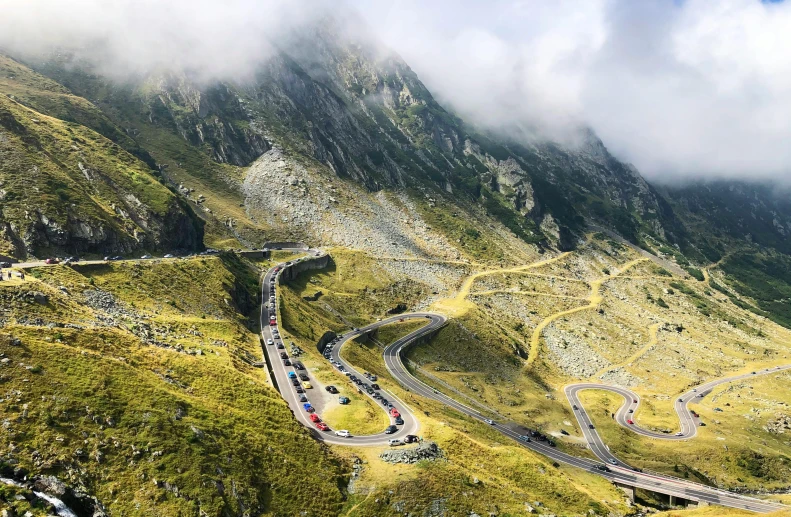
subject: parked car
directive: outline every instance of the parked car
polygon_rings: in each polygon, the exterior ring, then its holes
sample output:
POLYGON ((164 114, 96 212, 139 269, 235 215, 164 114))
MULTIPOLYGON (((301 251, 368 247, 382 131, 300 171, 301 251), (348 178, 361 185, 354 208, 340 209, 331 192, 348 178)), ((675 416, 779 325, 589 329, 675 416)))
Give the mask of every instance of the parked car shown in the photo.
POLYGON ((283 362, 284 366, 291 366, 291 361, 289 359, 285 359, 283 362))
POLYGON ((334 394, 338 392, 337 388, 333 385, 330 385, 325 387, 325 390, 329 392, 330 393, 334 394))
POLYGON ((299 385, 295 387, 295 392, 299 394, 303 394, 305 393, 303 388, 299 385))
POLYGON ((289 358, 288 357, 288 356, 286 352, 281 352, 280 354, 280 358, 283 359, 289 358))
POLYGON ((300 372, 299 377, 302 381, 308 381, 309 379, 309 378, 306 373, 301 373, 300 372))
POLYGON ((278 342, 276 348, 279 349, 283 349, 285 348, 283 344, 281 343, 283 342, 278 342))
POLYGON ((394 418, 396 418, 400 416, 400 414, 396 408, 392 408, 389 412, 390 416, 394 418))
POLYGON ((407 435, 404 440, 406 444, 407 443, 415 443, 419 441, 419 439, 417 436, 413 435, 407 435))
POLYGON ((312 389, 312 386, 310 382, 302 382, 302 384, 303 388, 308 389, 312 389))
POLYGON ((384 430, 385 434, 392 434, 396 432, 397 432, 398 428, 394 425, 390 425, 384 430))
POLYGON ((303 408, 306 412, 311 413, 315 411, 315 410, 310 403, 305 403, 304 405, 303 403, 303 408))
POLYGON ((380 388, 378 384, 374 383, 370 385, 373 390, 380 390, 380 388))
POLYGON ((401 417, 397 417, 396 419, 395 417, 395 425, 404 425, 404 421, 401 417))
POLYGON ((150 256, 152 255, 146 254, 140 257, 140 258, 144 260, 150 259, 154 257, 150 256))
POLYGON ((525 435, 522 435, 518 438, 522 441, 527 442, 531 442, 531 438, 529 436, 525 435))
POLYGON ((305 369, 304 365, 300 362, 295 362, 294 365, 295 368, 299 370, 303 370, 305 369))
POLYGON ((404 445, 404 443, 402 440, 398 439, 390 439, 388 442, 389 446, 397 446, 404 445))
POLYGON ((613 465, 618 465, 618 464, 617 460, 613 459, 611 459, 610 458, 609 463, 613 465))
POLYGON ((495 423, 494 421, 489 419, 485 419, 484 422, 490 425, 495 425, 495 423))
POLYGON ((588 427, 589 429, 593 429, 595 428, 593 424, 589 424, 588 427))
POLYGON ((54 258, 48 258, 45 260, 45 264, 50 264, 48 265, 57 264, 60 262, 59 259, 52 257, 54 258))
POLYGON ((166 254, 162 257, 165 258, 174 258, 174 255, 170 254, 166 254))
POLYGON ((328 431, 329 429, 328 425, 326 423, 322 422, 317 422, 316 425, 317 429, 321 431, 328 431))
POLYGON ((289 379, 296 379, 296 373, 292 371, 293 372, 288 372, 288 375, 289 379))
POLYGON ((9 262, 0 262, 0 268, 9 268, 11 267, 11 263, 9 262))
POLYGON ((339 431, 335 431, 335 435, 340 437, 344 437, 347 438, 351 436, 350 432, 347 430, 337 430, 339 431))
POLYGON ((308 402, 308 398, 303 394, 304 395, 300 395, 299 400, 299 402, 308 402))
POLYGON ((321 420, 321 419, 317 414, 313 413, 309 415, 310 420, 315 423, 320 422, 321 420))
POLYGON ((277 324, 275 320, 270 320, 269 325, 272 326, 276 326, 276 324, 277 324))
POLYGON ((292 378, 291 381, 293 386, 299 386, 299 380, 295 378, 292 378))
POLYGON ((340 404, 348 404, 350 403, 350 399, 347 397, 342 396, 338 398, 340 404))
POLYGON ((266 344, 271 346, 272 344, 273 346, 274 342, 271 338, 266 340, 266 344))
POLYGON ((635 424, 634 423, 633 420, 629 419, 628 421, 627 419, 627 423, 631 425, 635 424))

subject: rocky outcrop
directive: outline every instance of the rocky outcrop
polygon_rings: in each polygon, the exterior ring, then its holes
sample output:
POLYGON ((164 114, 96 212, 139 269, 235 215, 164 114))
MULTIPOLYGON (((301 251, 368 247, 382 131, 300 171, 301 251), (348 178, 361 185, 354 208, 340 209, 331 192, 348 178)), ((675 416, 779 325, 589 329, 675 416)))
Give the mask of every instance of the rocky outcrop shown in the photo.
POLYGON ((415 447, 390 449, 385 451, 380 454, 380 458, 384 461, 390 463, 402 463, 409 464, 416 463, 420 461, 433 461, 444 458, 444 452, 438 447, 436 443, 431 441, 424 441, 415 447))

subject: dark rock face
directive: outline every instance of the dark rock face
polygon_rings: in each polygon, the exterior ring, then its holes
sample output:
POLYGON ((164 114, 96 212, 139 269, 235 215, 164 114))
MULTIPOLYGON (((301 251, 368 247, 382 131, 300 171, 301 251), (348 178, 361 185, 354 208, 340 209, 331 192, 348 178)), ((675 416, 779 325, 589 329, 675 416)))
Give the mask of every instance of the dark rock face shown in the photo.
POLYGON ((391 463, 404 463, 409 464, 424 460, 433 461, 443 458, 444 454, 435 442, 425 441, 415 447, 392 449, 384 451, 380 454, 380 458, 386 462, 391 463))

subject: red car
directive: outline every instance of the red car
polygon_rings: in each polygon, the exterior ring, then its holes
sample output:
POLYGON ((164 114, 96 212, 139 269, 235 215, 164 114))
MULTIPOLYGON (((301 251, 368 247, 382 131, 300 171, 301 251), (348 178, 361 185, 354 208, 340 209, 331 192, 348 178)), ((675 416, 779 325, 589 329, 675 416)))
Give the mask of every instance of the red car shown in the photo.
POLYGON ((318 429, 321 431, 328 431, 329 429, 329 428, 326 423, 320 422, 316 424, 317 429, 318 429))
POLYGON ((276 320, 270 320, 269 325, 272 326, 276 326, 277 324, 276 320))
POLYGON ((59 262, 60 261, 56 258, 49 258, 45 260, 45 264, 58 264, 59 262))
POLYGON ((317 414, 313 413, 309 415, 310 420, 315 423, 317 423, 321 422, 321 420, 319 416, 317 414))
POLYGON ((631 425, 635 424, 634 423, 633 420, 629 419, 628 421, 627 419, 627 423, 631 425))
POLYGON ((400 414, 396 408, 391 408, 390 413, 391 417, 396 418, 400 417, 400 414))

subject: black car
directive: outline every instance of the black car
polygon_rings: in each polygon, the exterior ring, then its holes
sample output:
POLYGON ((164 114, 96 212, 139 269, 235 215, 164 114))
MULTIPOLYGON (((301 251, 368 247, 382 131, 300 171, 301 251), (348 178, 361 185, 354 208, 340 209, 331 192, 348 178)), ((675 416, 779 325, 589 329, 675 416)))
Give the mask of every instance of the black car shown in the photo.
POLYGON ((299 376, 299 378, 303 381, 309 381, 309 379, 308 375, 304 373, 300 373, 299 376))
POLYGON ((371 383, 371 388, 375 390, 379 390, 380 388, 378 384, 374 383, 372 385, 371 383))
POLYGON ((280 354, 280 358, 283 359, 287 359, 288 357, 287 353, 285 352, 281 352, 280 354))
POLYGON ((295 391, 300 394, 304 393, 304 389, 300 386, 299 385, 295 387, 295 391))
POLYGON ((400 416, 395 419, 395 424, 398 425, 404 425, 404 421, 400 416))
POLYGON ((611 472, 611 470, 608 466, 604 465, 597 465, 595 468, 601 471, 606 472, 611 472))
POLYGON ((330 385, 325 387, 326 391, 333 394, 338 393, 338 391, 336 387, 332 385, 330 385))
POLYGON ((11 263, 9 262, 0 262, 0 268, 9 268, 11 267, 11 263))
POLYGON ((590 424, 588 425, 589 429, 594 429, 594 425, 592 424, 590 424))
POLYGON ((295 362, 294 365, 295 368, 299 370, 303 370, 305 369, 304 365, 300 362, 295 362))
POLYGON ((382 398, 380 402, 381 402, 382 405, 387 406, 389 403, 388 399, 382 398))
POLYGON ((404 438, 404 442, 407 443, 419 442, 419 438, 417 436, 413 435, 408 435, 404 438))
POLYGON ((298 379, 294 378, 292 378, 291 381, 294 386, 298 386, 300 383, 300 381, 298 379))
POLYGON ((280 342, 278 342, 276 346, 277 349, 283 349, 285 348, 283 344, 280 342))
POLYGON ((385 434, 392 434, 398 431, 398 428, 394 425, 390 425, 384 430, 385 434))
POLYGON ((366 390, 366 391, 369 395, 373 395, 375 393, 374 390, 369 388, 369 389, 366 390))
POLYGON ((289 359, 285 359, 283 362, 284 366, 291 366, 291 361, 289 359))

